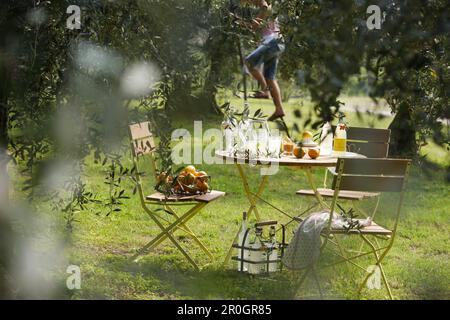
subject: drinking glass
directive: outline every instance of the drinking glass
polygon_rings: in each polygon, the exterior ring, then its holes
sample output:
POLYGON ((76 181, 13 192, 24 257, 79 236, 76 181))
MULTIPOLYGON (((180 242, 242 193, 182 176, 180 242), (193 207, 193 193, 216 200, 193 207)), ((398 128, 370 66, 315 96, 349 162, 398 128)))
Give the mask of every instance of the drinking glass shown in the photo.
POLYGON ((233 153, 234 145, 234 132, 235 128, 227 128, 225 129, 224 130, 224 139, 225 149, 226 153, 230 155, 231 154, 233 153))
POLYGON ((264 157, 268 156, 268 149, 269 137, 268 133, 263 130, 260 130, 258 133, 258 151, 260 156, 264 157))
POLYGON ((246 147, 248 151, 249 159, 256 159, 258 156, 258 140, 254 139, 250 139, 252 140, 248 140, 247 143, 246 147))
POLYGON ((280 135, 273 135, 269 137, 268 150, 269 156, 275 158, 279 158, 280 156, 280 152, 282 143, 282 139, 280 135))
POLYGON ((295 146, 293 142, 289 141, 285 141, 281 144, 283 144, 283 155, 286 156, 292 156, 293 154, 294 148, 295 146))

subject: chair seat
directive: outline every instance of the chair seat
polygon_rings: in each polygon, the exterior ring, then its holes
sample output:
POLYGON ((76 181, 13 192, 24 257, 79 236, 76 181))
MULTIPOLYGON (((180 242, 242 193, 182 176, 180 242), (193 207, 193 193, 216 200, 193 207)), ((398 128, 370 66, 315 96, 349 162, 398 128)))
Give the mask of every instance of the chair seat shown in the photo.
POLYGON ((205 194, 199 195, 183 196, 185 195, 174 195, 167 197, 162 193, 158 192, 155 193, 146 197, 146 200, 150 201, 165 202, 201 202, 208 203, 213 201, 225 195, 225 192, 218 191, 213 189, 212 191, 205 194))
MULTIPOLYGON (((341 190, 338 197, 339 199, 352 200, 362 200, 368 198, 372 198, 377 197, 381 194, 377 193, 369 192, 351 191, 341 190)), ((332 198, 334 195, 334 190, 321 188, 322 189, 318 189, 318 191, 322 197, 327 198, 332 198)), ((313 190, 301 190, 297 191, 298 196, 299 195, 308 196, 315 196, 315 194, 313 190)))
POLYGON ((374 222, 369 226, 365 227, 364 227, 358 230, 354 229, 347 231, 343 229, 332 229, 330 233, 333 234, 353 234, 374 235, 392 236, 392 231, 380 226, 374 222))

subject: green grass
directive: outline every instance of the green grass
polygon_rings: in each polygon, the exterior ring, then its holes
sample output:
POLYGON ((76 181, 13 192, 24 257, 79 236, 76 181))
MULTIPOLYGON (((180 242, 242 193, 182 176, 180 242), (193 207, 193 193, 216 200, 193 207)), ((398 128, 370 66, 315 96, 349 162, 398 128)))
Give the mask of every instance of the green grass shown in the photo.
MULTIPOLYGON (((296 292, 292 280, 295 274, 284 272, 268 277, 252 277, 234 272, 235 262, 224 268, 221 264, 237 230, 241 215, 248 207, 236 168, 232 165, 201 165, 201 169, 206 170, 213 178, 213 188, 227 192, 227 196, 209 205, 191 221, 190 226, 211 250, 216 261, 197 273, 168 240, 136 264, 127 260, 137 249, 152 239, 160 231, 142 210, 137 197, 133 197, 124 204, 122 212, 109 216, 93 214, 98 208, 79 213, 73 236, 69 262, 80 266, 82 271, 82 290, 72 292, 73 299, 298 299, 318 298, 318 293, 312 281, 308 281, 302 289, 296 292)), ((412 172, 397 240, 385 263, 386 273, 391 281, 395 297, 403 299, 450 299, 449 237, 450 185, 445 181, 445 169, 435 169, 428 173, 421 168, 415 167, 412 172)), ((276 176, 271 177, 263 198, 290 213, 298 213, 308 205, 308 201, 295 195, 295 191, 307 186, 303 172, 283 167, 276 176)), ((343 266, 335 269, 326 269, 319 274, 327 298, 355 299, 355 282, 363 278, 359 271, 343 266)), ((105 168, 88 161, 88 185, 101 194, 107 191, 103 183, 105 168)), ((371 117, 358 118, 355 113, 347 113, 350 125, 386 127, 391 119, 371 117)), ((377 221, 383 225, 392 221, 392 205, 394 200, 391 196, 384 198, 377 221)), ((261 203, 261 212, 264 217, 278 219, 281 223, 287 219, 261 203)), ((185 238, 180 238, 196 259, 206 262, 200 250, 185 238)), ((363 298, 384 300, 387 296, 384 290, 366 290, 363 298)), ((252 110, 261 107, 269 114, 273 108, 270 101, 258 102, 252 100, 252 110)), ((176 119, 174 124, 191 129, 193 125, 191 120, 176 119)), ((260 177, 256 168, 246 167, 253 183, 260 177)), ((300 100, 293 99, 287 107, 289 115, 296 105, 300 107, 300 100)), ((220 121, 207 120, 203 128, 219 126, 220 121)), ((305 102, 302 107, 302 112, 306 117, 311 105, 305 102)), ((147 181, 145 185, 148 193, 152 192, 153 182, 147 181)), ((316 171, 316 180, 321 182, 321 171, 316 171)), ((290 115, 286 122, 291 123, 296 120, 290 115)), ((356 245, 353 240, 347 240, 347 245, 356 245)), ((238 100, 233 100, 235 106, 243 103, 238 100)))

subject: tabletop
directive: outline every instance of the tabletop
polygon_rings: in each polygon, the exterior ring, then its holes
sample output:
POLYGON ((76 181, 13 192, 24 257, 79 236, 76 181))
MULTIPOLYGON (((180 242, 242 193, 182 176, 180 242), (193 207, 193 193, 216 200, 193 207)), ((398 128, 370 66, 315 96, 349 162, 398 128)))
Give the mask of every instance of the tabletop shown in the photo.
POLYGON ((338 156, 320 156, 316 159, 312 159, 307 156, 305 158, 299 159, 294 156, 282 156, 279 158, 264 158, 250 159, 242 157, 229 155, 226 151, 216 151, 215 156, 225 160, 225 164, 230 163, 244 164, 261 165, 274 165, 296 167, 333 167, 337 165, 338 158, 365 158, 364 156, 356 153, 348 152, 342 154, 338 156))

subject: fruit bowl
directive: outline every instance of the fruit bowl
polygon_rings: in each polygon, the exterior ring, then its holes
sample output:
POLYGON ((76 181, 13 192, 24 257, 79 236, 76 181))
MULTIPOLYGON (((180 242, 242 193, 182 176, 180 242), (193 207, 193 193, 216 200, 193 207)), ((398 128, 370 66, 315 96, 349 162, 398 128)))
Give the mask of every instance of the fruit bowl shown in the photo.
POLYGON ((210 184, 211 178, 206 172, 202 171, 197 171, 194 166, 188 166, 181 171, 177 176, 173 177, 169 177, 163 176, 164 180, 159 179, 156 189, 160 192, 167 194, 187 196, 200 195, 210 192, 210 184))

